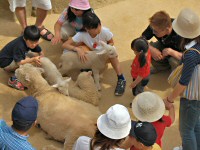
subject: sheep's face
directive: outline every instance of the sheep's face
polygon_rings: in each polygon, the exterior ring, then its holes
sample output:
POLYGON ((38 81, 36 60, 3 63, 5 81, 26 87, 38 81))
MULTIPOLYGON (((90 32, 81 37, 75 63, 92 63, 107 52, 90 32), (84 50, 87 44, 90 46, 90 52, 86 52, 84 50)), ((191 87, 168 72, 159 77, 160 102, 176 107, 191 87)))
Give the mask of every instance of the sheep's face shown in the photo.
POLYGON ((68 79, 61 81, 58 83, 52 86, 53 87, 58 88, 59 92, 67 96, 69 95, 68 89, 69 87, 69 83, 71 79, 72 78, 68 78, 68 79))
POLYGON ((40 73, 41 75, 41 73, 43 70, 44 69, 34 67, 33 65, 29 64, 23 64, 25 65, 20 65, 20 66, 17 70, 16 68, 15 74, 16 76, 23 85, 27 87, 31 84, 31 79, 37 76, 36 74, 40 73))

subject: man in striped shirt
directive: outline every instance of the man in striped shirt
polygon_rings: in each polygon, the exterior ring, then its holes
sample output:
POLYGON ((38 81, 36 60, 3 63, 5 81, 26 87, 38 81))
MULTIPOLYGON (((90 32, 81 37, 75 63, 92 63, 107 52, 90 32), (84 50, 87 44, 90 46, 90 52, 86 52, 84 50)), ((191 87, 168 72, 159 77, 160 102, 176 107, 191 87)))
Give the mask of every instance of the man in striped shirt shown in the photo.
POLYGON ((32 96, 28 96, 23 98, 15 104, 15 105, 12 111, 12 119, 13 123, 11 127, 7 125, 5 121, 4 120, 0 120, 0 149, 3 150, 36 150, 32 146, 28 141, 28 130, 33 126, 36 124, 37 113, 38 109, 38 104, 37 100, 33 97, 32 96))

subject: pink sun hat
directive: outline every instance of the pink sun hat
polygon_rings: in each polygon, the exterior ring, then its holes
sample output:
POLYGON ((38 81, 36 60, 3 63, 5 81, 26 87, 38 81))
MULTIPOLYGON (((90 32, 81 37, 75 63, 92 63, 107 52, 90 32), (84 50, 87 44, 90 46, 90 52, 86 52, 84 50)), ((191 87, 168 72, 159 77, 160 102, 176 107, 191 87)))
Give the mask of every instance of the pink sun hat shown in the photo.
POLYGON ((71 7, 77 9, 83 10, 87 10, 91 8, 88 0, 70 0, 69 5, 71 7))

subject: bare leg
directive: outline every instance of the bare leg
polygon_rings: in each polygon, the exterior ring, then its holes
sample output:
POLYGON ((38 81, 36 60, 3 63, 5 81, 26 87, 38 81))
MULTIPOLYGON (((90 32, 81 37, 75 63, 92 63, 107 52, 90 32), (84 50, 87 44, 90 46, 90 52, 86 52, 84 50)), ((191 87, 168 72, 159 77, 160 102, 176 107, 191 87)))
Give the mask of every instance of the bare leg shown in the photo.
POLYGON ((23 32, 26 27, 27 25, 26 15, 26 11, 25 7, 17 7, 15 11, 16 16, 22 28, 22 30, 23 32))
MULTIPOLYGON (((37 8, 36 13, 36 21, 35 25, 39 28, 41 28, 43 25, 43 23, 47 15, 48 10, 44 10, 44 9, 37 8)), ((47 33, 47 29, 42 29, 40 33, 40 35, 45 35, 47 33)), ((52 39, 53 37, 53 35, 52 34, 48 34, 47 37, 47 39, 52 39)))
POLYGON ((44 20, 45 20, 45 19, 47 15, 47 13, 48 11, 43 9, 37 8, 36 13, 36 21, 35 25, 39 27, 37 28, 41 28, 44 20))
POLYGON ((122 73, 120 66, 120 64, 118 58, 117 57, 115 58, 110 58, 110 60, 111 64, 117 75, 121 75, 122 73))

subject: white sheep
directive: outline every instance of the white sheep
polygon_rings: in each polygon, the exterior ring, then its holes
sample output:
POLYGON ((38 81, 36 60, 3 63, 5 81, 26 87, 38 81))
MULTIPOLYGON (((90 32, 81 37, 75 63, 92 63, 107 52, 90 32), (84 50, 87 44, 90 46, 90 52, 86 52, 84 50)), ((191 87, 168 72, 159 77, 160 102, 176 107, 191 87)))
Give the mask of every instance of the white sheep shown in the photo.
MULTIPOLYGON (((59 83, 64 81, 66 79, 64 78, 63 78, 61 74, 58 70, 56 66, 51 60, 46 57, 42 57, 40 58, 41 66, 44 70, 43 75, 44 77, 50 85, 58 84, 59 83)), ((69 78, 68 81, 70 80, 69 78)))
POLYGON ((101 42, 103 49, 98 53, 95 51, 88 51, 86 55, 87 59, 88 60, 84 63, 82 63, 78 57, 77 53, 73 52, 69 52, 62 54, 61 58, 61 62, 59 66, 60 66, 59 70, 63 76, 69 73, 70 71, 75 70, 88 69, 92 69, 93 74, 95 83, 98 90, 101 90, 101 87, 99 83, 99 73, 103 70, 105 69, 107 63, 109 58, 113 58, 117 56, 117 53, 115 47, 107 44, 103 42, 101 42))
POLYGON ((91 75, 92 75, 92 72, 83 72, 79 74, 76 82, 72 81, 71 78, 66 79, 62 77, 61 73, 60 73, 55 65, 51 60, 46 57, 43 57, 39 60, 41 61, 41 65, 44 70, 44 72, 43 74, 48 83, 54 87, 58 88, 59 91, 63 94, 67 96, 69 95, 83 101, 88 102, 96 106, 98 105, 100 97, 100 95, 94 83, 94 81, 91 75))
POLYGON ((42 77, 41 72, 43 69, 35 67, 30 64, 24 64, 17 69, 15 73, 18 79, 27 87, 29 92, 33 96, 39 101, 38 122, 43 130, 49 135, 53 138, 58 141, 64 142, 64 150, 71 150, 74 143, 80 135, 85 135, 91 137, 94 133, 96 128, 95 124, 99 115, 101 114, 98 107, 96 107, 88 103, 64 95, 60 93, 49 85, 46 80, 42 77))
POLYGON ((92 72, 91 71, 87 72, 82 72, 79 74, 76 82, 72 81, 72 79, 69 83, 67 80, 64 80, 64 81, 54 85, 52 86, 57 88, 62 94, 71 96, 72 97, 79 99, 92 104, 96 106, 98 105, 100 97, 100 94, 97 89, 94 83, 94 80, 91 75, 92 75, 92 72))

